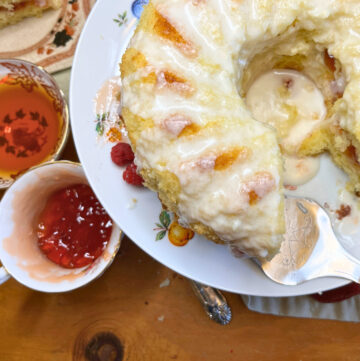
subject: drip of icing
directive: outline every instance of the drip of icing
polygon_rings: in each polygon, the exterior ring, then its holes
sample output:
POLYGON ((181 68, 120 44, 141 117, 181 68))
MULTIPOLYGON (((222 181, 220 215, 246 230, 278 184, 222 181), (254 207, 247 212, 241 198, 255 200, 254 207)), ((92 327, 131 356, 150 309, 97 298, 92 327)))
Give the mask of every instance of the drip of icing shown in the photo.
POLYGON ((320 167, 320 161, 318 157, 310 157, 300 158, 293 156, 284 155, 284 185, 298 186, 306 183, 316 176, 320 167))

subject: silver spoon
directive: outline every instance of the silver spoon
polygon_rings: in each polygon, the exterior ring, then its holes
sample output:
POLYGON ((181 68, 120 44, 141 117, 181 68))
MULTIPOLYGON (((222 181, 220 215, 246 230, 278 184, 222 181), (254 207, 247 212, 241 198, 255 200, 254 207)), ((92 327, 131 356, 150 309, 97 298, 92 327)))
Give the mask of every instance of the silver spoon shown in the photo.
POLYGON ((268 277, 277 282, 286 285, 296 285, 305 281, 321 277, 326 277, 331 276, 344 278, 355 282, 360 283, 360 262, 349 254, 340 244, 334 233, 329 216, 321 206, 314 201, 308 199, 288 197, 285 200, 285 211, 286 231, 281 247, 280 252, 270 260, 262 259, 256 260, 268 277))
POLYGON ((220 291, 214 288, 202 284, 192 280, 190 280, 193 289, 196 296, 197 296, 209 318, 222 325, 226 325, 231 321, 232 315, 230 307, 229 307, 225 298, 220 291))

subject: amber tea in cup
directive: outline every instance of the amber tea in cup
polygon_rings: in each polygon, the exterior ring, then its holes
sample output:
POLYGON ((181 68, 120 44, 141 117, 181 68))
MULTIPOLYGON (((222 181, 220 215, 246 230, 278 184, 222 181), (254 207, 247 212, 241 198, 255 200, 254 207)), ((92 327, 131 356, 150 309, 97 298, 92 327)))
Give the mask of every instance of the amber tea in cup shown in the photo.
POLYGON ((31 167, 47 161, 57 159, 65 142, 68 130, 68 110, 63 94, 51 76, 38 66, 21 60, 10 59, 8 60, 0 60, 0 188, 7 188, 18 175, 31 167))

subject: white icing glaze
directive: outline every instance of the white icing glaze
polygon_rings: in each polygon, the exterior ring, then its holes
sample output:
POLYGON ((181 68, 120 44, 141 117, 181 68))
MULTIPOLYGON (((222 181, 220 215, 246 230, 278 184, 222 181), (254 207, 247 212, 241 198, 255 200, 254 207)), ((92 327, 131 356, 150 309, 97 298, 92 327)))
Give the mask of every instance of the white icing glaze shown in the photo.
POLYGON ((320 161, 318 157, 308 157, 300 158, 293 156, 284 155, 284 185, 298 186, 306 183, 316 176, 320 167, 320 161))
MULTIPOLYGON (((274 158, 278 151, 275 143, 271 143, 274 139, 271 133, 268 133, 266 128, 244 129, 240 126, 233 127, 231 133, 225 129, 209 130, 208 134, 194 139, 182 138, 176 142, 166 141, 166 131, 159 128, 151 128, 143 132, 142 137, 137 144, 136 164, 145 168, 150 160, 152 167, 162 170, 167 170, 177 175, 182 187, 179 206, 182 218, 188 224, 199 220, 205 224, 210 224, 224 240, 230 241, 258 231, 254 229, 254 219, 258 219, 258 223, 264 216, 272 218, 273 207, 281 201, 282 194, 280 190, 280 177, 278 173, 280 162, 275 162, 274 158), (213 170, 217 153, 232 146, 236 147, 239 142, 239 133, 248 141, 243 140, 241 144, 247 146, 252 150, 247 161, 234 163, 230 170, 218 171, 213 170), (247 193, 253 187, 261 199, 264 196, 261 208, 249 205, 249 197, 247 193), (270 188, 257 179, 256 173, 260 169, 265 169, 273 177, 270 188), (261 154, 263 147, 268 142, 273 145, 273 150, 259 157, 253 154, 261 154), (146 151, 149 142, 154 142, 158 144, 157 149, 152 149, 151 160, 146 151), (267 192, 273 187, 276 192, 267 192), (257 130, 259 138, 253 136, 257 130), (243 185, 249 182, 248 189, 243 185)), ((270 224, 266 227, 275 232, 276 225, 270 224)))
POLYGON ((290 153, 294 153, 305 139, 319 126, 326 116, 326 109, 322 94, 312 81, 297 71, 289 70, 271 70, 258 78, 252 85, 247 93, 246 102, 253 115, 257 120, 265 122, 277 129, 281 144, 286 152, 290 153))

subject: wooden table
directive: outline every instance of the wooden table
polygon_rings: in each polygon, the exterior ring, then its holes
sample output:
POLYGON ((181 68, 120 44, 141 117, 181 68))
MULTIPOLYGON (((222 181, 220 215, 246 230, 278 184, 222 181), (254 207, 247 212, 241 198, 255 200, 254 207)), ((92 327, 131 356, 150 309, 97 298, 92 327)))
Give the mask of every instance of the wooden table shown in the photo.
MULTIPOLYGON (((126 237, 114 262, 101 278, 78 290, 63 294, 44 294, 28 289, 12 280, 1 286, 0 297, 0 361, 77 361, 81 360, 98 361, 151 361, 174 360, 182 361, 279 360, 360 360, 360 325, 352 323, 278 317, 251 312, 244 306, 239 295, 225 293, 233 312, 233 320, 228 326, 221 326, 208 319, 186 279, 163 266, 144 253, 126 237), (168 279, 171 284, 166 287, 160 287, 161 282, 168 279)), ((70 140, 63 158, 75 160, 75 148, 70 140)))

